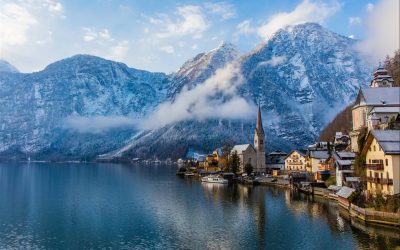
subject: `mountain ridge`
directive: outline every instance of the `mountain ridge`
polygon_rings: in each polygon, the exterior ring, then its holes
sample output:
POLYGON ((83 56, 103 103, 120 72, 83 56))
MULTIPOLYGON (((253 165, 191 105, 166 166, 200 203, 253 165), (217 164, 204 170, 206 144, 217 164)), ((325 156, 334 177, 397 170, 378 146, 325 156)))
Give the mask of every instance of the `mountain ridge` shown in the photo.
MULTIPOLYGON (((0 74, 0 105, 6 108, 0 110, 0 155, 32 156, 43 159, 81 159, 124 149, 123 157, 182 157, 188 150, 209 151, 222 144, 249 143, 253 139, 254 121, 209 118, 204 120, 183 120, 149 131, 144 131, 124 123, 118 126, 117 116, 144 119, 163 103, 174 103, 176 97, 184 90, 190 90, 201 84, 227 65, 237 63, 245 82, 237 87, 234 94, 252 104, 260 98, 266 133, 267 151, 276 149, 287 150, 306 145, 314 141, 325 124, 354 97, 359 86, 366 83, 369 70, 351 47, 354 41, 331 32, 319 25, 305 24, 280 30, 263 45, 240 57, 234 45, 225 43, 213 50, 200 54, 189 60, 176 72, 169 75, 130 68, 125 64, 89 55, 76 55, 50 64, 44 70, 30 74, 0 74), (85 128, 85 122, 95 123, 97 116, 111 127, 97 134, 85 128), (79 129, 66 126, 66 118, 74 120, 79 129)), ((219 96, 223 101, 225 96, 219 96)))

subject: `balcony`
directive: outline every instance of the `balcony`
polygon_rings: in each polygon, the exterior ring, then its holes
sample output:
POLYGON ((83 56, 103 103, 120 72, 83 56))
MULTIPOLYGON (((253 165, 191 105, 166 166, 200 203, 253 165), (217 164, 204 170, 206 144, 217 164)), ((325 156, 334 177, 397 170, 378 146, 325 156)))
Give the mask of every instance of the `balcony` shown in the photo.
POLYGON ((377 178, 371 177, 367 177, 367 182, 375 183, 376 184, 380 184, 393 185, 393 179, 377 178))
POLYGON ((365 164, 366 168, 367 168, 371 170, 384 170, 384 166, 383 163, 375 163, 371 164, 365 164))

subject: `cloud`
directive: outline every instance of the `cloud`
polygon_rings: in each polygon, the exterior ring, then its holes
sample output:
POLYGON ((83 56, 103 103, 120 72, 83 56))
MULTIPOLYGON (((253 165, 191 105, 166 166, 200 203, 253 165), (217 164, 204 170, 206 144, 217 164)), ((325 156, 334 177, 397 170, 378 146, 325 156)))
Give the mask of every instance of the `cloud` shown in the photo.
POLYGON ((0 31, 0 48, 4 49, 12 46, 25 44, 28 39, 28 33, 32 26, 38 24, 37 19, 32 15, 29 12, 26 8, 16 4, 12 3, 7 3, 0 6, 0 24, 1 22, 0 31))
POLYGON ((47 8, 49 12, 55 14, 55 15, 59 15, 63 17, 66 17, 62 15, 64 9, 63 5, 59 2, 52 0, 44 0, 43 3, 43 5, 47 8))
POLYGON ((103 40, 107 41, 111 41, 114 40, 111 36, 109 31, 108 29, 104 29, 98 32, 95 29, 86 27, 81 29, 84 31, 83 40, 86 42, 99 41, 103 40))
POLYGON ((366 10, 369 12, 372 12, 374 8, 374 5, 372 3, 368 3, 366 6, 366 10))
POLYGON ((274 67, 285 62, 286 62, 287 59, 286 56, 273 56, 270 60, 262 62, 258 64, 258 68, 260 66, 269 65, 273 67, 274 67))
POLYGON ((361 18, 356 16, 354 17, 349 17, 349 23, 350 25, 354 25, 361 24, 361 18))
POLYGON ((95 134, 107 132, 109 130, 117 128, 128 127, 132 127, 137 125, 137 121, 133 118, 128 117, 124 116, 96 116, 90 117, 74 116, 70 116, 65 118, 63 127, 80 133, 90 133, 95 134))
POLYGON ((233 5, 225 2, 220 2, 216 3, 205 3, 205 7, 209 12, 220 15, 223 20, 231 19, 232 18, 236 16, 236 11, 233 5))
POLYGON ((353 39, 355 39, 355 35, 352 34, 348 36, 348 38, 353 39))
POLYGON ((232 119, 238 119, 249 118, 253 114, 254 107, 241 97, 236 94, 237 87, 242 84, 244 80, 239 67, 236 63, 232 63, 221 69, 218 69, 214 75, 202 83, 190 90, 186 89, 176 96, 175 101, 164 103, 158 106, 154 113, 149 116, 140 123, 140 127, 144 129, 152 129, 176 122, 187 120, 202 120, 215 118, 232 119))
POLYGON ((164 46, 160 48, 160 50, 166 53, 170 54, 174 53, 174 47, 169 45, 165 46, 164 46))
POLYGON ((289 25, 294 25, 308 22, 312 22, 323 23, 326 19, 334 14, 341 9, 341 5, 336 1, 329 4, 313 1, 307 0, 303 0, 303 2, 296 6, 296 8, 291 12, 283 12, 273 15, 268 21, 258 28, 258 35, 268 40, 276 31, 289 25))
POLYGON ((187 5, 178 7, 173 19, 168 15, 164 14, 160 14, 157 18, 149 18, 150 23, 155 24, 160 26, 161 30, 155 33, 158 38, 180 37, 182 36, 191 35, 195 38, 201 38, 203 33, 208 27, 208 25, 203 14, 201 6, 191 5, 187 5))
POLYGON ((366 39, 363 40, 356 44, 356 49, 362 53, 371 63, 376 63, 380 60, 384 59, 386 55, 392 55, 399 47, 400 42, 399 39, 400 36, 399 31, 399 2, 398 0, 382 0, 373 7, 373 12, 369 12, 365 22, 366 34, 366 39), (376 18, 378 17, 385 17, 383 18, 376 18))
POLYGON ((118 60, 120 61, 124 59, 127 53, 130 49, 129 42, 126 40, 125 40, 118 42, 116 45, 111 47, 110 50, 110 51, 106 57, 114 60, 118 60))
POLYGON ((245 20, 243 21, 237 25, 238 33, 241 34, 250 34, 255 32, 256 30, 255 28, 251 27, 251 21, 249 20, 245 20))

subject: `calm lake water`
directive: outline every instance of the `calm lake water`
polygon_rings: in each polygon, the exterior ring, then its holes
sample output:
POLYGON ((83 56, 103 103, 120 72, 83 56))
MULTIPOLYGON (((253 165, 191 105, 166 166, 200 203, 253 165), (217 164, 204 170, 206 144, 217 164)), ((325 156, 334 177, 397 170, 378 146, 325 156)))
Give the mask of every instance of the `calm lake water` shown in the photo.
POLYGON ((234 185, 205 184, 175 176, 176 166, 139 166, 112 164, 18 164, 0 163, 0 249, 8 248, 55 249, 59 248, 78 249, 96 248, 145 249, 152 248, 167 249, 391 249, 400 245, 400 232, 392 228, 366 226, 359 222, 346 220, 346 214, 336 206, 322 199, 314 201, 285 189, 261 186, 253 187, 234 185))

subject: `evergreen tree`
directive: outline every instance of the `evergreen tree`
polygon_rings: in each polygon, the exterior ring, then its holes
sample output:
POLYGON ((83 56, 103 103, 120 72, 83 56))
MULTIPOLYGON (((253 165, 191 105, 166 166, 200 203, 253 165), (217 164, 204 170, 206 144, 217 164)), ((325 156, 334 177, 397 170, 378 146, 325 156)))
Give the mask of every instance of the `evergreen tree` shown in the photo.
POLYGON ((391 75, 394 81, 394 86, 400 87, 400 49, 396 51, 393 57, 391 57, 387 56, 385 60, 385 67, 388 71, 390 75, 391 75))
POLYGON ((234 151, 234 153, 230 156, 229 161, 229 166, 230 172, 234 173, 236 174, 239 170, 240 163, 240 159, 236 151, 234 151))
POLYGON ((246 175, 250 175, 253 171, 253 166, 249 163, 247 163, 244 167, 244 171, 248 174, 246 175))

